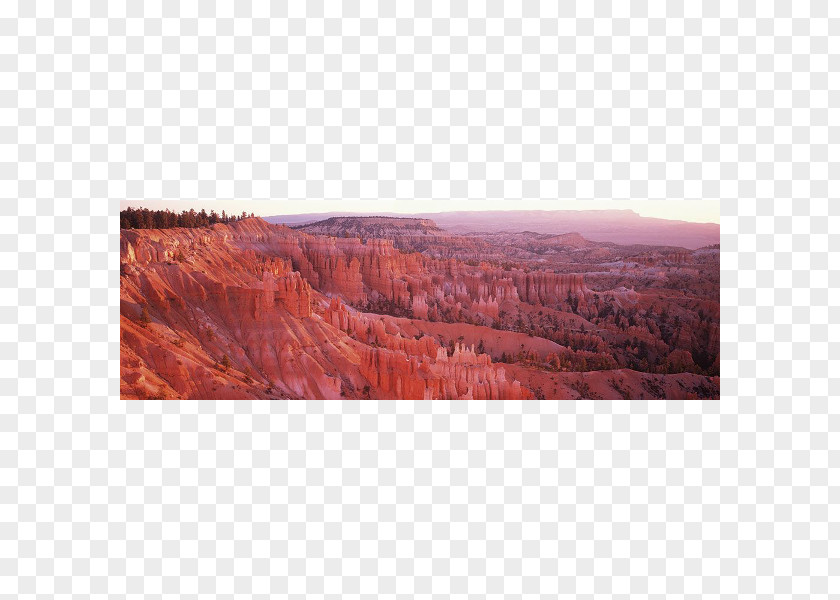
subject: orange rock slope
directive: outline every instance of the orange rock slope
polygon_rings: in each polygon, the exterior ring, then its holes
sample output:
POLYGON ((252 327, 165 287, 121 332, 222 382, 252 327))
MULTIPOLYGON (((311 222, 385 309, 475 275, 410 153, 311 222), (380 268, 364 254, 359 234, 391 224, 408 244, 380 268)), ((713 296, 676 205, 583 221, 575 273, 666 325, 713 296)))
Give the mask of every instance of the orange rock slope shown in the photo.
MULTIPOLYGON (((123 398, 332 398, 481 399, 534 397, 507 373, 506 366, 492 362, 491 357, 459 343, 449 350, 430 335, 409 335, 394 316, 361 313, 343 301, 366 304, 373 300, 410 313, 423 315, 426 295, 439 289, 442 297, 460 293, 465 302, 472 303, 469 289, 485 291, 476 304, 486 312, 493 277, 452 281, 443 295, 443 277, 436 285, 419 255, 399 253, 388 241, 329 238, 301 233, 254 218, 206 229, 125 230, 121 232, 121 393, 123 398)), ((458 271, 459 265, 453 262, 442 270, 458 271)))

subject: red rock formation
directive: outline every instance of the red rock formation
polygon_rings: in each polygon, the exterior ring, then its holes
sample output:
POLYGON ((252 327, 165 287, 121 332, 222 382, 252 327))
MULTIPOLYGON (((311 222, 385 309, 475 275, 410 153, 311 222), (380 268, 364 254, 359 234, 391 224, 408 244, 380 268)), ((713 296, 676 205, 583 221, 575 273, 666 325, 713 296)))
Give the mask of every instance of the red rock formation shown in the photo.
POLYGON ((643 373, 627 369, 596 371, 577 373, 549 372, 532 367, 512 364, 508 369, 512 375, 533 390, 537 398, 573 399, 720 399, 720 377, 706 377, 691 373, 667 374, 657 374, 643 373))
POLYGON ((523 273, 519 272, 514 274, 514 281, 519 292, 519 296, 529 303, 546 305, 555 304, 565 301, 569 295, 582 295, 585 289, 582 275, 573 274, 569 275, 538 271, 537 272, 523 273))
POLYGON ((667 265, 668 266, 689 264, 687 263, 691 262, 692 253, 684 251, 678 251, 676 252, 661 252, 647 253, 629 257, 628 260, 644 265, 651 266, 667 265))
POLYGON ((268 271, 264 271, 262 280, 263 298, 262 308, 270 310, 274 307, 275 302, 279 301, 294 317, 309 317, 312 313, 311 305, 312 297, 312 290, 310 286, 301 276, 299 272, 285 273, 281 278, 268 271))
POLYGON ((485 301, 483 295, 478 302, 473 302, 472 308, 474 311, 482 313, 494 318, 499 317, 499 303, 494 299, 490 299, 489 301, 485 301))
POLYGON ((424 320, 428 318, 428 312, 429 308, 426 299, 425 294, 421 295, 412 296, 412 314, 415 318, 424 319, 424 320))
POLYGON ((424 355, 420 358, 403 354, 382 348, 370 348, 364 351, 361 366, 362 373, 366 375, 374 385, 388 397, 412 399, 525 399, 533 397, 529 390, 522 388, 518 381, 508 381, 504 366, 493 365, 486 354, 477 355, 473 350, 456 344, 454 355, 449 356, 444 348, 438 347, 434 358, 424 355))

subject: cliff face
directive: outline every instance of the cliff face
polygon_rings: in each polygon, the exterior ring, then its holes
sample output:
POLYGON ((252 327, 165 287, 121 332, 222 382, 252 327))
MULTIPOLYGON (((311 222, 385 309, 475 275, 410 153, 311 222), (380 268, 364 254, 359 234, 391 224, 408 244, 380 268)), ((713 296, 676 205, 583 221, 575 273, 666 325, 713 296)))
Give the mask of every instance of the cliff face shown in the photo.
POLYGON ((123 397, 246 398, 250 397, 313 398, 528 398, 531 392, 506 377, 504 366, 492 363, 490 357, 459 346, 452 356, 431 336, 405 337, 388 314, 373 318, 348 308, 337 296, 356 302, 366 302, 369 293, 423 313, 417 257, 398 253, 389 242, 317 238, 253 219, 230 225, 217 225, 211 230, 185 229, 124 231, 121 237, 121 389, 123 397))

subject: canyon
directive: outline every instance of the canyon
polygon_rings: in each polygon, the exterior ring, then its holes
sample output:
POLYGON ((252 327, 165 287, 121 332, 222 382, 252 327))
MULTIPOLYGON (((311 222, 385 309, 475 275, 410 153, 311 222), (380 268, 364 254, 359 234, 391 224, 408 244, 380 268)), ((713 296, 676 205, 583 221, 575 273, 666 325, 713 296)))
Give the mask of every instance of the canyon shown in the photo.
POLYGON ((719 398, 719 245, 692 249, 670 245, 626 245, 594 241, 576 231, 541 231, 451 232, 430 218, 336 217, 287 227, 257 217, 205 227, 120 230, 120 389, 122 398, 437 399, 719 398))

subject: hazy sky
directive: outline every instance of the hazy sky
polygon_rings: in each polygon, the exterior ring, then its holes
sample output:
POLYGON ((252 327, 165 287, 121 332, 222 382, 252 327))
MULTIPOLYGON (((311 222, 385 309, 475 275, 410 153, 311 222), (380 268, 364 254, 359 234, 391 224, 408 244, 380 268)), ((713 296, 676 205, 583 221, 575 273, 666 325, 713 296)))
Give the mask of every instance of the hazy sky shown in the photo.
POLYGON ((263 216, 327 212, 360 212, 374 214, 389 212, 404 213, 420 213, 458 211, 515 210, 560 210, 631 209, 643 216, 698 222, 720 222, 720 205, 718 200, 526 200, 519 201, 503 200, 426 200, 411 202, 402 200, 309 200, 303 201, 281 200, 212 200, 180 201, 148 200, 120 201, 121 209, 129 206, 156 209, 169 208, 176 211, 192 208, 221 211, 237 214, 245 212, 263 216))

